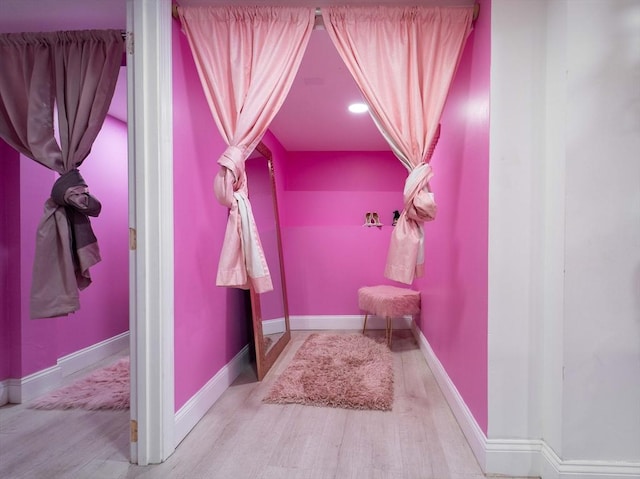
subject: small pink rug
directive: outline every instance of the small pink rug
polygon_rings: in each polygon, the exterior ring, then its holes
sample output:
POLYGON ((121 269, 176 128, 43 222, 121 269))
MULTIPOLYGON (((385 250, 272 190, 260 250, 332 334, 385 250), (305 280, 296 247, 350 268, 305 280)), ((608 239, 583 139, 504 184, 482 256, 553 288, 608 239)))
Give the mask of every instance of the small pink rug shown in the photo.
POLYGON ((130 398, 129 365, 129 357, 121 359, 110 366, 95 371, 86 377, 70 385, 54 391, 30 404, 29 408, 40 409, 68 409, 77 408, 89 410, 106 409, 128 409, 130 398))
POLYGON ((347 335, 334 335, 313 333, 307 338, 283 373, 278 377, 263 401, 267 403, 282 404, 299 404, 354 409, 380 410, 385 411, 391 410, 393 401, 393 363, 392 354, 385 344, 359 334, 347 335))

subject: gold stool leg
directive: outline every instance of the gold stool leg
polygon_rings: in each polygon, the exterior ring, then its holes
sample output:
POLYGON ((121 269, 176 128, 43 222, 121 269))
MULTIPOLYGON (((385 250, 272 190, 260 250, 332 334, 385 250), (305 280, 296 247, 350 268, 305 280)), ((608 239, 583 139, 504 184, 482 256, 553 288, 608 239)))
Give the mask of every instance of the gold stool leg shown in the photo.
POLYGON ((363 334, 365 334, 367 320, 368 314, 367 312, 365 315, 363 328, 362 333, 363 334))
POLYGON ((386 328, 386 338, 388 347, 391 348, 392 327, 391 319, 392 318, 386 318, 386 323, 387 321, 386 328))

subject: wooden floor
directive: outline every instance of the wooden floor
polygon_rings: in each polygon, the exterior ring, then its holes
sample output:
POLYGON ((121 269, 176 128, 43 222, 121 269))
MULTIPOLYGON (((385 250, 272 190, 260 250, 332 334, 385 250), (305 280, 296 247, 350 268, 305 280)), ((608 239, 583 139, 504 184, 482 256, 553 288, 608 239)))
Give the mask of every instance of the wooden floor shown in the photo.
POLYGON ((310 332, 292 332, 292 340, 265 379, 258 383, 253 369, 247 369, 221 397, 164 464, 143 467, 128 464, 128 411, 44 411, 28 409, 23 405, 8 405, 0 408, 0 477, 4 479, 53 479, 57 478, 100 479, 137 478, 160 479, 387 479, 479 479, 484 477, 411 333, 406 331, 394 331, 393 349, 395 382, 393 410, 389 412, 348 410, 297 405, 262 404, 261 399, 310 332))

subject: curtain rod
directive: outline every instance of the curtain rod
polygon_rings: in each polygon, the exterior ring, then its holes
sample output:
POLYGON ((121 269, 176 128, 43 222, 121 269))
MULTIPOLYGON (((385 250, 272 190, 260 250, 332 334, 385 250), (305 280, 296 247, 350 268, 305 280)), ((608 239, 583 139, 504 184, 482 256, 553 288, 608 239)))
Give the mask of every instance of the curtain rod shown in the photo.
MULTIPOLYGON (((479 16, 480 8, 480 4, 475 2, 474 6, 472 20, 475 22, 479 16)), ((178 10, 177 12, 178 5, 176 4, 172 4, 172 16, 177 19, 179 17, 178 14, 178 10)), ((321 8, 316 8, 315 11, 315 15, 316 17, 321 16, 321 8)))

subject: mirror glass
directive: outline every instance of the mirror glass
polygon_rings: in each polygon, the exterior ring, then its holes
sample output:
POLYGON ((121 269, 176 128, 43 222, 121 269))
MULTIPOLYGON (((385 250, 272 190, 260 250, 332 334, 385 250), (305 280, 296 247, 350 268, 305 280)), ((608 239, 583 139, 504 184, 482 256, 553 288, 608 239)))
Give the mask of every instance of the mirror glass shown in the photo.
POLYGON ((249 196, 253 213, 273 284, 273 291, 258 294, 252 289, 250 293, 258 381, 262 380, 290 339, 289 319, 283 261, 273 162, 271 151, 261 142, 245 164, 249 196))

